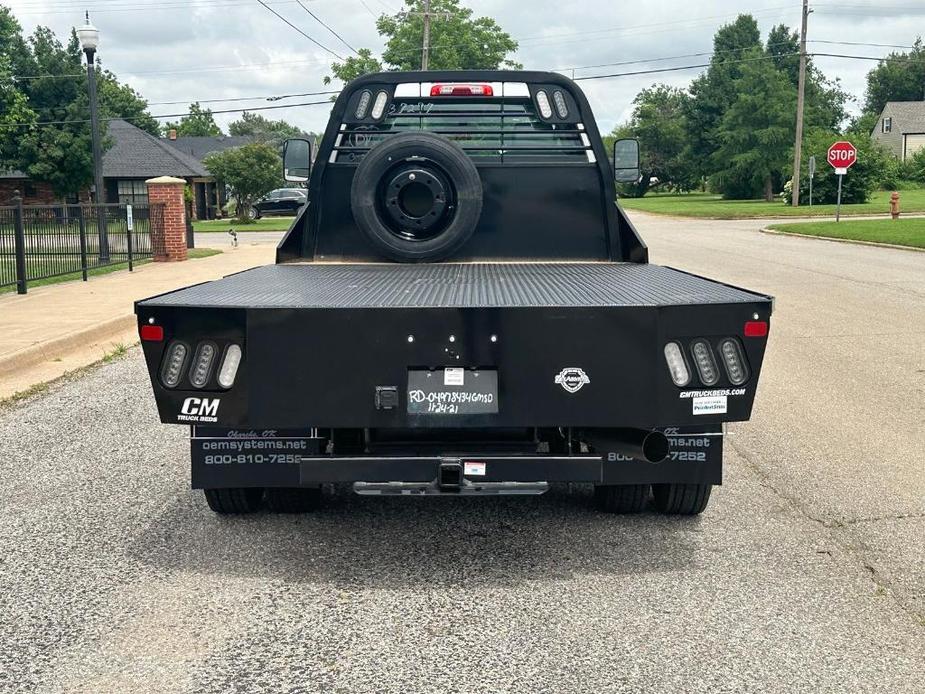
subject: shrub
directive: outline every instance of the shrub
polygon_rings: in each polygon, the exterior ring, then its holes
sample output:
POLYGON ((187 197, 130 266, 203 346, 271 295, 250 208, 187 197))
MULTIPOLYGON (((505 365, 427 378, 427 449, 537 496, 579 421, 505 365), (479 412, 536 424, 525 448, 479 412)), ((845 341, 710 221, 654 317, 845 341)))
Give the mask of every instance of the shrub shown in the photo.
MULTIPOLYGON (((865 137, 855 137, 851 140, 858 150, 858 160, 843 178, 842 195, 842 202, 846 204, 864 203, 878 186, 889 180, 899 180, 898 176, 894 179, 891 168, 895 159, 881 147, 865 137)), ((816 131, 807 135, 804 141, 800 187, 800 196, 801 204, 809 200, 809 186, 808 163, 810 156, 815 156, 817 168, 813 183, 813 203, 834 204, 837 199, 838 178, 826 158, 828 147, 835 142, 846 138, 836 133, 821 131, 816 131)), ((790 195, 786 195, 785 202, 790 202, 790 195)))

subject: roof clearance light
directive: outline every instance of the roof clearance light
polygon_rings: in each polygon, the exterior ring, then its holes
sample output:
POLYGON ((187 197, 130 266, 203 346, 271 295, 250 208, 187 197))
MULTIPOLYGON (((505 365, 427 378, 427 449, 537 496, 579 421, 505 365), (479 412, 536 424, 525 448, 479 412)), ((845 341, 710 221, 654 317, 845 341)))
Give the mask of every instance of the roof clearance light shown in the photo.
POLYGON ((208 342, 204 342, 199 345, 193 367, 190 376, 190 380, 193 386, 197 388, 203 388, 208 382, 211 372, 216 350, 215 346, 208 342))
POLYGON ((552 117, 553 112, 547 93, 540 89, 536 94, 536 99, 540 114, 544 119, 548 119, 552 117))
POLYGON ((665 358, 668 366, 671 377, 676 386, 682 387, 687 385, 691 379, 691 375, 682 351, 680 345, 675 342, 669 342, 664 349, 665 358))
POLYGON ((355 116, 357 119, 361 119, 365 118, 372 98, 372 93, 368 90, 364 90, 361 95, 355 111, 355 116))
POLYGON ((388 100, 388 94, 384 91, 378 92, 372 109, 371 116, 372 118, 377 120, 381 118, 385 110, 386 104, 388 100))
POLYGON ((224 388, 231 388, 234 383, 235 377, 242 358, 242 351, 240 345, 232 344, 226 349, 224 357, 217 379, 220 386, 224 388))
POLYGON ((164 385, 170 388, 174 388, 178 385, 182 371, 186 361, 189 349, 184 343, 174 341, 167 350, 167 355, 164 361, 161 373, 161 379, 164 385))
POLYGON ((565 119, 568 115, 568 108, 563 93, 557 89, 553 94, 553 99, 558 115, 561 119, 565 119))
POLYGON ((720 349, 730 383, 737 386, 744 384, 747 380, 749 376, 748 369, 740 346, 737 340, 729 338, 722 341, 720 349))
POLYGON ((430 94, 431 97, 445 96, 472 96, 493 97, 493 89, 491 85, 485 84, 436 84, 431 87, 430 94))
POLYGON ((705 340, 701 339, 693 342, 691 349, 700 379, 703 384, 707 386, 713 386, 719 381, 719 373, 712 350, 709 345, 705 340))

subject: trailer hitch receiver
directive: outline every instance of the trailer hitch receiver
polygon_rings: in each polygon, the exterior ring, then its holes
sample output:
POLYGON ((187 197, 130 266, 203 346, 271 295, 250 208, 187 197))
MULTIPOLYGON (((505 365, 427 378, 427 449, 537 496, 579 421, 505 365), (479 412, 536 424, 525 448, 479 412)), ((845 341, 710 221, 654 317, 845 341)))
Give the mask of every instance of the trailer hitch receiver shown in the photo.
POLYGON ((458 490, 462 488, 465 483, 463 470, 464 470, 461 459, 443 459, 440 463, 438 480, 438 485, 441 490, 446 491, 458 490))

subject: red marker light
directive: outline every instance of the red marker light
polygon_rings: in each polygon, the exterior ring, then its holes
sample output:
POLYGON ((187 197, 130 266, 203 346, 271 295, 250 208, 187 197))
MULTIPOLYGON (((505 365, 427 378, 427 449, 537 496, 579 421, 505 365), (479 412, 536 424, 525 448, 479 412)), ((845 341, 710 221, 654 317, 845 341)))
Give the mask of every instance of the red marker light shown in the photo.
POLYGON ((431 87, 430 94, 431 97, 445 96, 480 96, 489 97, 493 96, 493 89, 491 85, 485 84, 436 84, 431 87))
POLYGON ((747 321, 744 326, 744 335, 747 337, 765 337, 768 333, 768 325, 767 321, 747 321))
POLYGON ((164 337, 164 330, 162 326, 146 324, 140 327, 140 338, 144 341, 163 341, 164 337))

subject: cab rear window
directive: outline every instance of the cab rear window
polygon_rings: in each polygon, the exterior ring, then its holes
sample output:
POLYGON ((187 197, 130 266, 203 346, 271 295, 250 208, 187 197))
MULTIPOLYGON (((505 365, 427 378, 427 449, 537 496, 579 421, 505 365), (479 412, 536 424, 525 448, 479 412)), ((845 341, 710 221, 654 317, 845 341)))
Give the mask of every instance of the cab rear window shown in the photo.
POLYGON ((538 116, 533 102, 529 97, 486 99, 438 97, 433 99, 419 98, 396 98, 388 104, 385 117, 378 123, 347 123, 343 125, 335 148, 333 161, 357 162, 376 144, 397 133, 422 130, 443 135, 459 144, 468 155, 479 162, 510 163, 586 164, 592 161, 587 137, 579 123, 547 123, 538 116))

